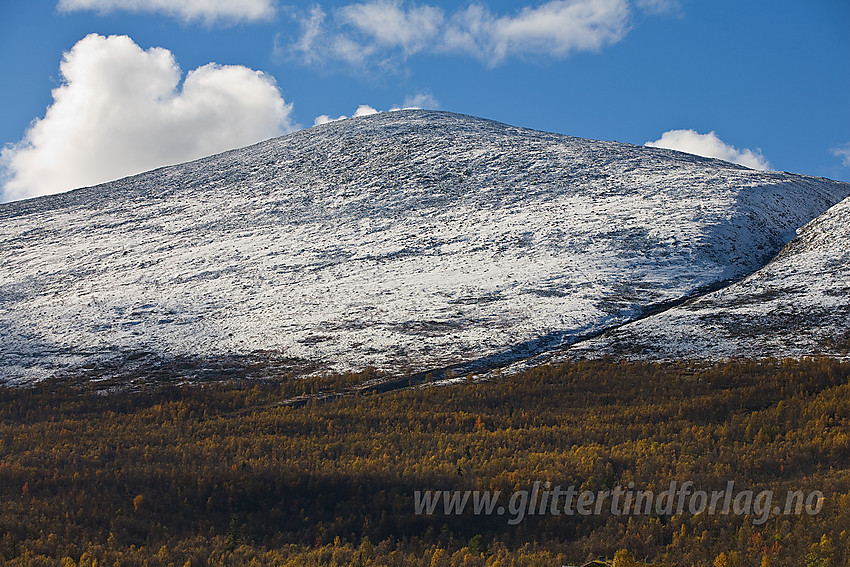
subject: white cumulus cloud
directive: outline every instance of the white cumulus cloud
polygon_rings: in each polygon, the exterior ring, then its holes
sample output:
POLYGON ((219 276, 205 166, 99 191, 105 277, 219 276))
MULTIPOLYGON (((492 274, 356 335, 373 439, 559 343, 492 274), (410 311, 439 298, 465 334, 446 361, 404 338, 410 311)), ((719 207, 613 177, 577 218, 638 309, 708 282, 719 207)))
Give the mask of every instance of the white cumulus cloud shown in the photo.
POLYGON ((314 126, 316 126, 333 122, 346 119, 348 117, 345 115, 341 115, 337 118, 333 118, 329 115, 320 115, 315 118, 314 122, 314 126))
MULTIPOLYGON (((439 107, 439 102, 429 93, 421 93, 414 95, 406 96, 403 106, 394 106, 387 112, 392 112, 400 110, 425 109, 435 109, 439 107)), ((352 117, 367 116, 384 112, 376 109, 371 106, 363 104, 358 107, 352 117)), ((325 114, 315 118, 314 122, 314 126, 347 119, 347 115, 341 115, 335 118, 325 114)))
POLYGON ((684 129, 664 132, 659 140, 645 142, 645 146, 672 149, 705 157, 716 158, 760 170, 769 170, 771 166, 759 150, 744 149, 738 150, 734 146, 724 143, 713 130, 707 134, 701 134, 694 130, 684 129))
POLYGON ((543 56, 561 58, 578 51, 594 51, 620 41, 628 31, 630 8, 628 0, 552 0, 535 7, 525 7, 512 14, 495 14, 487 6, 475 3, 448 15, 437 6, 419 5, 401 0, 372 0, 367 2, 347 5, 333 10, 329 15, 317 5, 301 19, 302 35, 292 46, 292 51, 309 64, 334 60, 363 66, 375 61, 380 63, 395 57, 407 57, 420 52, 435 53, 459 53, 469 55, 490 65, 496 65, 511 57, 543 56))
POLYGON ((440 8, 428 6, 411 6, 403 9, 398 1, 379 0, 373 2, 344 6, 338 11, 339 19, 367 36, 377 44, 382 46, 399 47, 408 53, 414 53, 427 47, 440 30, 444 17, 443 12, 440 8))
POLYGON ((410 95, 406 97, 402 106, 403 109, 436 109, 440 108, 440 102, 430 93, 418 93, 414 95, 410 95))
POLYGON ((372 107, 368 105, 360 105, 355 112, 354 116, 356 117, 363 116, 367 116, 379 113, 379 111, 372 107))
POLYGON ((166 165, 185 161, 257 142, 293 130, 290 120, 291 105, 285 103, 272 76, 240 66, 222 66, 211 63, 189 72, 181 84, 181 72, 170 52, 162 48, 142 49, 126 36, 103 36, 91 34, 78 42, 64 57, 60 67, 62 82, 53 92, 53 100, 44 117, 33 122, 20 143, 4 148, 0 158, 7 180, 3 192, 4 200, 12 200, 53 193, 96 184, 166 165))
POLYGON ((120 11, 157 13, 177 18, 187 22, 200 20, 209 23, 221 21, 233 22, 262 20, 272 18, 276 12, 275 0, 59 0, 58 9, 65 12, 90 10, 105 13, 120 11))
POLYGON ((481 5, 474 4, 454 16, 444 38, 443 49, 465 51, 490 64, 496 64, 511 56, 544 55, 554 57, 565 57, 576 51, 596 51, 607 45, 616 43, 622 39, 626 33, 629 10, 626 0, 555 0, 535 8, 527 7, 515 15, 497 17, 481 5))
MULTIPOLYGON (((352 117, 368 116, 381 112, 368 105, 359 105, 352 117)), ((349 116, 341 115, 337 118, 333 118, 328 115, 320 115, 314 119, 314 126, 346 119, 349 116)))

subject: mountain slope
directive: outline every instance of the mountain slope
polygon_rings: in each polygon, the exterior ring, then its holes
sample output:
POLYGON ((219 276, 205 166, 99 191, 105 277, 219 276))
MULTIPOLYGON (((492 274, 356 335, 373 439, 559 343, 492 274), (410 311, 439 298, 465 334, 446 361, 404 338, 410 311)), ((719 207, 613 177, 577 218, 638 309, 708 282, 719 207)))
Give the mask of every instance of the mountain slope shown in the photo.
POLYGON ((665 150, 587 140, 511 127, 490 121, 442 112, 404 111, 334 122, 239 150, 65 194, 0 206, 0 326, 3 373, 7 380, 30 380, 110 363, 136 368, 182 357, 205 361, 247 356, 284 358, 302 369, 356 370, 370 365, 397 371, 425 370, 461 363, 491 365, 571 343, 581 336, 635 319, 653 307, 755 272, 792 238, 794 230, 850 194, 849 184, 783 173, 754 171, 728 163, 665 150))
POLYGON ((850 217, 850 199, 846 199, 801 229, 797 238, 790 243, 767 265, 742 281, 660 314, 622 327, 570 349, 570 355, 593 356, 604 354, 652 359, 750 357, 798 357, 818 354, 845 357, 850 353, 850 217))

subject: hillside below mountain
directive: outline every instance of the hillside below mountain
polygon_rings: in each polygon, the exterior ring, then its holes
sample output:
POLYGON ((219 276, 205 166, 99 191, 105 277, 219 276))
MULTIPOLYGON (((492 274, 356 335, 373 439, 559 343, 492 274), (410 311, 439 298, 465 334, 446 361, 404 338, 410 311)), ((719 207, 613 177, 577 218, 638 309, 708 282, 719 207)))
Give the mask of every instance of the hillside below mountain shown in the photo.
POLYGON ((661 310, 759 271, 794 237, 795 231, 850 194, 850 184, 786 173, 756 171, 721 161, 672 151, 551 134, 445 112, 399 111, 338 121, 234 151, 63 194, 0 205, 0 375, 8 382, 29 382, 53 376, 110 374, 141 378, 156 372, 194 377, 270 365, 284 373, 359 371, 370 366, 395 375, 451 367, 461 372, 489 368, 562 347, 661 310))

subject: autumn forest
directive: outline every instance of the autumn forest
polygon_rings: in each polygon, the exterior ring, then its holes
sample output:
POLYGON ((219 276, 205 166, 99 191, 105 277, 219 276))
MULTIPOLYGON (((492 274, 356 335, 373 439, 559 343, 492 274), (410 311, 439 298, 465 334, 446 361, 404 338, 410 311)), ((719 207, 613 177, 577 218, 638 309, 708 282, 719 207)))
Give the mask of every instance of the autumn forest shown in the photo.
POLYGON ((580 565, 594 559, 667 565, 725 567, 850 567, 850 364, 827 359, 693 363, 637 363, 608 360, 542 366, 513 375, 449 385, 425 384, 389 392, 331 395, 376 376, 363 374, 316 378, 279 377, 273 380, 170 384, 115 391, 92 381, 50 380, 28 388, 0 388, 0 560, 9 565, 117 566, 320 565, 416 565, 437 566, 580 565), (731 479, 740 489, 822 491, 822 507, 817 514, 773 515, 761 524, 746 515, 699 513, 628 515, 532 515, 513 526, 498 515, 414 514, 414 492, 432 490, 519 491, 538 482, 594 490, 622 486, 661 491, 673 481, 691 481, 704 491, 723 489, 731 479))

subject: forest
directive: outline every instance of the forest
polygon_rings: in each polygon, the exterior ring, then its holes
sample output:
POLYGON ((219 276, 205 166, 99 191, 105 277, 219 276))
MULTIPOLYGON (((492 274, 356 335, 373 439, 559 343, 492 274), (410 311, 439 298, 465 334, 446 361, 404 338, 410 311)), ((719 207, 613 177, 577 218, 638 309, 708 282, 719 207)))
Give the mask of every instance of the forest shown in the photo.
POLYGON ((652 363, 603 360, 540 366, 517 374, 445 385, 426 383, 385 393, 351 387, 378 376, 374 373, 305 378, 284 375, 263 381, 238 380, 188 384, 161 383, 122 389, 108 383, 67 379, 48 380, 28 388, 0 387, 0 559, 6 565, 119 566, 353 565, 374 566, 494 566, 579 565, 605 559, 618 567, 641 564, 722 567, 850 567, 850 363, 821 357, 799 360, 730 360, 717 363, 652 363), (704 491, 721 490, 732 480, 739 490, 823 492, 818 514, 773 514, 760 524, 747 515, 697 513, 655 514, 527 515, 514 526, 498 515, 414 513, 414 493, 432 490, 521 492, 541 482, 596 491, 624 485, 660 492, 673 481, 689 481, 704 491))

